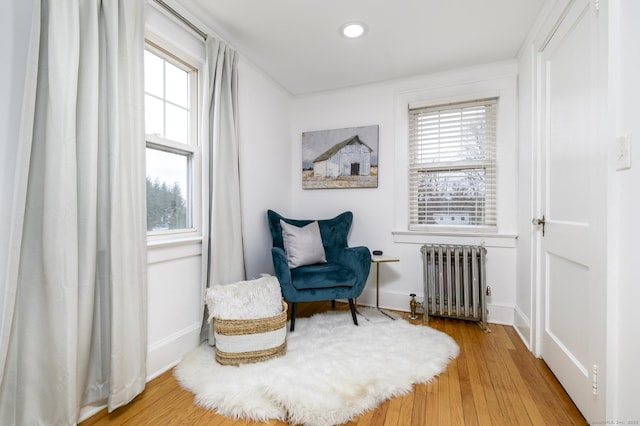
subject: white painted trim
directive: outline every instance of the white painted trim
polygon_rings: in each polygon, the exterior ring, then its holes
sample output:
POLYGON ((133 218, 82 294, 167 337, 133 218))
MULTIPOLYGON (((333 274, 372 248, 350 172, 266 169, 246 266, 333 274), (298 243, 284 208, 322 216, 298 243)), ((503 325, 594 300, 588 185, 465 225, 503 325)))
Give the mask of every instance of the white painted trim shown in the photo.
POLYGON ((509 306, 501 305, 487 304, 488 315, 487 316, 487 322, 490 323, 513 326, 514 322, 514 306, 509 306))
MULTIPOLYGON (((514 325, 514 316, 515 308, 511 306, 491 304, 487 304, 488 315, 487 316, 487 322, 497 324, 512 326, 514 325)), ((410 299, 409 295, 405 294, 389 292, 380 292, 380 303, 379 308, 405 312, 410 312, 409 305, 410 299)), ((362 294, 357 300, 358 305, 365 306, 375 307, 376 293, 375 288, 371 289, 365 288, 362 294)), ((417 295, 416 300, 421 304, 424 298, 423 295, 417 295)), ((422 309, 420 306, 417 312, 422 313, 422 309)))
POLYGON ((184 258, 200 256, 202 255, 202 238, 195 238, 193 239, 167 242, 167 244, 160 244, 147 247, 147 265, 173 261, 184 258))
MULTIPOLYGON (((409 304, 410 296, 404 293, 386 292, 380 291, 380 308, 382 308, 405 312, 410 312, 409 304)), ((372 288, 366 288, 356 302, 360 305, 375 307, 376 295, 375 284, 372 288)))
POLYGON ((200 342, 200 333, 201 323, 193 323, 192 325, 168 336, 148 346, 147 359, 147 382, 170 369, 178 363, 186 353, 198 346, 200 342))
POLYGON ((514 322, 513 326, 516 331, 527 348, 531 351, 531 344, 530 340, 531 336, 531 326, 530 321, 521 310, 518 306, 515 306, 514 311, 514 322))
POLYGON ((95 415, 99 412, 108 407, 105 403, 105 405, 95 406, 88 406, 82 407, 80 411, 78 423, 81 423, 86 420, 95 415))
POLYGON ((517 103, 517 61, 492 64, 442 75, 435 75, 419 86, 405 87, 394 95, 395 123, 395 159, 394 230, 407 231, 409 227, 408 220, 408 144, 408 105, 413 102, 445 103, 490 97, 500 97, 496 147, 498 173, 497 190, 497 211, 498 229, 501 233, 512 234, 517 227, 511 206, 516 203, 516 190, 514 186, 517 174, 515 163, 517 156, 513 142, 517 136, 517 117, 515 112, 517 103))
MULTIPOLYGON (((199 235, 197 236, 193 236, 178 238, 167 239, 149 238, 148 239, 147 247, 150 249, 163 248, 163 247, 180 246, 187 245, 195 243, 201 243, 203 238, 199 235)), ((168 233, 163 235, 169 235, 168 233)))
POLYGON ((392 231, 394 243, 426 244, 424 243, 435 244, 472 245, 476 245, 488 247, 511 248, 516 248, 516 243, 517 235, 511 234, 461 234, 447 233, 439 234, 422 232, 396 230, 392 231))

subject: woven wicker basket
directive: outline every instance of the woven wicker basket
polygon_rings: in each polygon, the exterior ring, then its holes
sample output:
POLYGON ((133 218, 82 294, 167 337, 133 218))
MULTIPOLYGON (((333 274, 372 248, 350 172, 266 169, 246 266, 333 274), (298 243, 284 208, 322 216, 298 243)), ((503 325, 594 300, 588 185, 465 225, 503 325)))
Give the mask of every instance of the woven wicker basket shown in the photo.
POLYGON ((286 351, 286 325, 288 304, 282 301, 283 309, 280 314, 270 317, 255 319, 233 320, 218 318, 214 318, 214 330, 216 341, 215 356, 217 362, 223 365, 237 365, 245 363, 253 363, 263 361, 284 355, 286 351))

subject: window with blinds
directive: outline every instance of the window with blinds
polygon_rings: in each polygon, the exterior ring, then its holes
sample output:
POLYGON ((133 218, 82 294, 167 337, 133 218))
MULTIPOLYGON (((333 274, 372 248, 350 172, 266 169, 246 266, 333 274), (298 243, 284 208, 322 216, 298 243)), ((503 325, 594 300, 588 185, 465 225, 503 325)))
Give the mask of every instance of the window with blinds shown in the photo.
POLYGON ((409 105, 409 227, 413 230, 444 229, 460 228, 465 229, 496 228, 496 145, 497 97, 460 103, 424 107, 409 105))

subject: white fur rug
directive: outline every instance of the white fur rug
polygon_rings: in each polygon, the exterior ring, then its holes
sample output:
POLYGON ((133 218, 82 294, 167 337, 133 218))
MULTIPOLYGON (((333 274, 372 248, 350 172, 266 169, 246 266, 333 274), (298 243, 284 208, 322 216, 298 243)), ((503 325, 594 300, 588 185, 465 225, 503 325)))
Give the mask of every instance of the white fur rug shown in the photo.
POLYGON ((225 416, 263 421, 274 419, 305 425, 333 425, 343 423, 375 407, 385 400, 411 391, 413 383, 429 382, 434 376, 444 371, 449 361, 457 356, 459 348, 450 336, 428 327, 413 325, 401 319, 393 320, 373 309, 361 308, 357 327, 353 325, 350 312, 332 311, 307 318, 296 319, 296 330, 287 336, 287 352, 284 356, 261 363, 236 366, 222 366, 215 361, 214 350, 206 344, 188 353, 175 369, 174 374, 183 386, 194 393, 196 403, 206 408, 215 409, 225 416))

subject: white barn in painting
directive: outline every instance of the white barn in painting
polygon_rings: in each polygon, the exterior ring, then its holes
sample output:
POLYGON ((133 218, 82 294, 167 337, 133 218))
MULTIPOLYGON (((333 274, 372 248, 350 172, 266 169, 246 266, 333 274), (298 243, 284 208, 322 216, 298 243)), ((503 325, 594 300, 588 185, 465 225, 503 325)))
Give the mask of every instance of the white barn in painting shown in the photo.
POLYGON ((371 154, 373 150, 360 140, 359 136, 355 135, 335 145, 316 158, 313 162, 314 177, 326 177, 333 178, 341 176, 366 176, 370 175, 371 169, 371 154))

